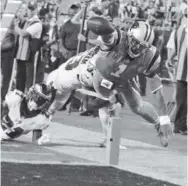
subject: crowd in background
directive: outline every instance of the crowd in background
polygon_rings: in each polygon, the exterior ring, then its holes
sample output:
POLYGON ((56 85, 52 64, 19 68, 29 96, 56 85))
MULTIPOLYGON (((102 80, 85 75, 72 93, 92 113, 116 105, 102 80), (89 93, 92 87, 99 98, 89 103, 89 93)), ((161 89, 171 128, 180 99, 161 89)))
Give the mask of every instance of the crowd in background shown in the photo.
MULTIPOLYGON (((153 44, 158 48, 161 53, 161 65, 160 76, 163 78, 172 78, 171 74, 166 66, 169 61, 169 57, 171 50, 171 46, 169 43, 173 33, 181 23, 187 7, 187 2, 184 0, 174 1, 176 0, 155 0, 103 0, 99 1, 95 0, 89 2, 81 1, 77 3, 70 4, 67 8, 67 10, 62 9, 61 4, 63 0, 56 1, 46 0, 47 1, 39 0, 35 2, 32 1, 28 4, 27 2, 23 3, 16 16, 16 19, 10 28, 1 49, 2 55, 2 71, 3 77, 1 97, 1 101, 3 102, 9 87, 14 59, 17 59, 17 71, 15 79, 15 84, 16 88, 23 92, 28 90, 28 89, 33 83, 42 82, 47 74, 56 69, 67 60, 78 53, 86 50, 97 44, 95 41, 97 36, 87 30, 83 33, 88 40, 79 42, 78 37, 80 30, 81 24, 74 24, 71 20, 75 20, 83 6, 88 2, 87 14, 86 19, 96 15, 105 17, 117 27, 123 30, 127 30, 127 29, 133 21, 138 20, 147 21, 153 28, 156 36, 153 44), (22 46, 21 42, 25 41, 29 47, 22 30, 28 21, 28 9, 36 19, 30 18, 35 29, 37 24, 38 35, 27 25, 29 32, 36 36, 37 42, 33 43, 34 47, 32 59, 25 57, 18 57, 18 51, 15 51, 16 45, 20 51, 22 46), (80 43, 79 52, 77 47, 80 43), (8 42, 10 46, 6 46, 8 42)), ((146 81, 145 77, 139 76, 138 79, 140 86, 141 95, 146 96, 146 81)), ((74 99, 73 109, 78 110, 79 108, 79 100, 74 99)), ((178 59, 173 57, 174 62, 172 66, 174 67, 178 59)), ((172 74, 175 75, 175 71, 172 67, 171 70, 172 74)), ((88 112, 83 114, 88 115, 92 113, 88 112)), ((66 104, 65 106, 61 109, 66 109, 66 104)), ((31 27, 31 22, 29 23, 31 27)))

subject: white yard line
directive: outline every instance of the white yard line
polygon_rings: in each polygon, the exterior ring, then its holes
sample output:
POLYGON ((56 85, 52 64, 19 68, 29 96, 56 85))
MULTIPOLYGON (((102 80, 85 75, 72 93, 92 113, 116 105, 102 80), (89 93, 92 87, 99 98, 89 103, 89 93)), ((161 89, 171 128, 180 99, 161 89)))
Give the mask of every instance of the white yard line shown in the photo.
POLYGON ((25 164, 23 163, 30 164, 51 164, 49 165, 53 164, 51 165, 56 164, 62 164, 62 162, 58 161, 49 161, 35 160, 21 160, 15 159, 11 158, 13 159, 9 158, 2 158, 1 156, 1 164, 2 162, 9 163, 21 163, 25 164))
POLYGON ((31 164, 35 165, 40 164, 45 165, 43 164, 56 165, 66 165, 79 166, 77 165, 83 166, 81 165, 88 166, 103 166, 107 167, 107 166, 103 164, 96 162, 98 163, 88 162, 80 162, 74 161, 70 162, 56 161, 52 160, 48 161, 36 160, 18 160, 11 158, 13 159, 9 158, 2 158, 1 160, 1 164, 2 162, 7 163, 14 163, 27 164, 31 164))
POLYGON ((26 152, 20 151, 22 152, 12 151, 1 151, 1 154, 14 154, 27 155, 37 155, 50 156, 55 155, 55 153, 43 153, 39 152, 39 153, 30 152, 26 152))

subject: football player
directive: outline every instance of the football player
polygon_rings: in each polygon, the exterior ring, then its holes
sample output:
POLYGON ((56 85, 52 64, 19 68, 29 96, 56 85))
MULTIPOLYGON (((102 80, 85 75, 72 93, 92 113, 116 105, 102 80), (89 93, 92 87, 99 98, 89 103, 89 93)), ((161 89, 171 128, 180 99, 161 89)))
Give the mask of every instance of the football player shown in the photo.
POLYGON ((5 99, 5 103, 8 108, 8 112, 2 117, 1 128, 1 141, 4 140, 8 140, 17 138, 22 135, 34 130, 41 130, 45 129, 49 126, 50 120, 50 116, 48 112, 47 111, 48 107, 51 103, 55 94, 55 90, 51 87, 44 84, 36 84, 31 87, 26 95, 22 92, 16 89, 12 91, 7 94, 5 99))
POLYGON ((78 55, 71 58, 57 69, 49 74, 45 83, 48 85, 52 83, 53 86, 56 90, 56 94, 55 98, 53 102, 48 109, 49 113, 54 114, 54 112, 60 109, 66 102, 70 96, 72 91, 82 87, 86 87, 90 88, 93 87, 92 76, 93 75, 90 71, 88 66, 88 62, 98 51, 98 47, 94 48, 90 50, 79 54, 78 55))
POLYGON ((170 123, 170 119, 167 113, 163 93, 161 81, 158 75, 157 75, 160 63, 160 54, 156 47, 152 45, 154 38, 154 32, 150 25, 145 22, 137 21, 129 28, 127 32, 119 30, 113 27, 113 25, 105 19, 101 17, 92 17, 87 22, 87 26, 89 30, 100 36, 101 43, 99 52, 89 61, 94 65, 93 78, 93 85, 95 90, 104 97, 109 97, 114 89, 123 94, 130 108, 135 114, 139 115, 151 123, 153 123, 158 133, 160 139, 161 145, 165 147, 168 146, 168 140, 172 133, 172 129, 170 123), (157 112, 153 105, 147 102, 143 101, 140 95, 134 79, 138 74, 142 74, 147 77, 152 92, 156 99, 157 112))
MULTIPOLYGON (((160 56, 159 52, 152 44, 154 37, 154 33, 151 27, 146 22, 135 22, 127 32, 116 29, 105 19, 101 17, 92 17, 87 22, 88 29, 89 29, 100 36, 101 44, 99 49, 84 53, 74 57, 50 74, 48 79, 47 84, 53 82, 54 87, 57 91, 56 98, 49 108, 48 112, 52 114, 65 103, 69 96, 72 89, 73 90, 79 88, 83 85, 86 87, 94 87, 95 91, 102 97, 108 98, 118 94, 113 91, 123 94, 126 99, 128 104, 133 112, 139 115, 151 123, 153 123, 158 133, 160 139, 161 145, 165 147, 168 146, 168 140, 170 135, 172 135, 172 129, 170 123, 170 119, 166 111, 166 107, 163 94, 161 81, 157 73, 160 62, 160 56), (153 105, 147 102, 143 101, 140 95, 134 79, 138 74, 142 74, 148 77, 148 82, 150 83, 152 92, 156 99, 156 103, 158 110, 158 114, 153 105), (86 57, 85 63, 80 63, 80 61, 84 61, 86 57)), ((103 117, 103 128, 107 128, 104 125, 108 123, 108 115, 109 117, 108 109, 104 109, 113 103, 108 100, 97 98, 89 104, 99 109, 103 109, 103 111, 99 112, 100 119, 103 117)))

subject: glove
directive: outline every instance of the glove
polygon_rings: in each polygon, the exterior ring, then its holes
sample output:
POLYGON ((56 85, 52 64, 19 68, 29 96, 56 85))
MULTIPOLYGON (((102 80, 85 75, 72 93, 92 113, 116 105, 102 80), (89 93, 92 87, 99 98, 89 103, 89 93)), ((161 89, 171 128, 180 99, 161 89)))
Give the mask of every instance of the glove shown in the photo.
POLYGON ((158 136, 160 140, 160 142, 163 147, 167 147, 168 145, 168 141, 171 137, 173 135, 173 131, 170 123, 170 119, 169 116, 161 116, 159 117, 160 123, 155 125, 155 129, 156 128, 158 132, 158 136))
POLYGON ((12 121, 8 115, 5 115, 2 119, 2 126, 3 130, 10 129, 12 126, 13 128, 13 124, 14 125, 12 121))

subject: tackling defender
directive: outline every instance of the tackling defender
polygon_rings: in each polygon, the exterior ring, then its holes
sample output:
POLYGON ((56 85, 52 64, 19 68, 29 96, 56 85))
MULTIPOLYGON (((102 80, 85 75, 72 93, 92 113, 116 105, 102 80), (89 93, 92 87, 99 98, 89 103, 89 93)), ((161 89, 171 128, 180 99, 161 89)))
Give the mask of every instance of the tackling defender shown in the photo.
POLYGON ((17 138, 24 134, 26 134, 34 130, 41 130, 45 129, 49 126, 50 120, 50 116, 47 111, 48 107, 53 99, 55 92, 53 91, 55 91, 52 87, 48 87, 44 84, 36 84, 31 87, 30 88, 27 94, 25 95, 20 91, 16 89, 13 91, 9 92, 6 96, 5 101, 8 108, 8 112, 3 116, 1 124, 1 140, 8 140, 17 138))

